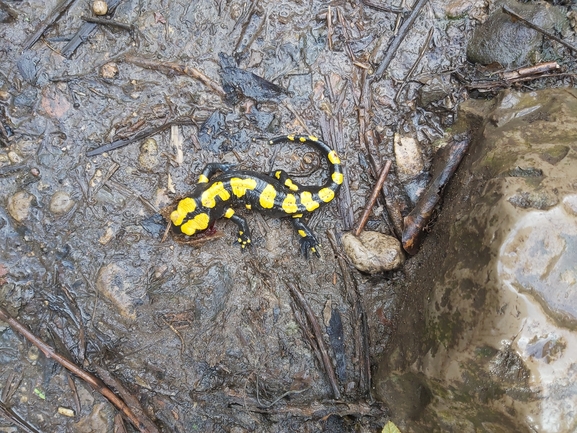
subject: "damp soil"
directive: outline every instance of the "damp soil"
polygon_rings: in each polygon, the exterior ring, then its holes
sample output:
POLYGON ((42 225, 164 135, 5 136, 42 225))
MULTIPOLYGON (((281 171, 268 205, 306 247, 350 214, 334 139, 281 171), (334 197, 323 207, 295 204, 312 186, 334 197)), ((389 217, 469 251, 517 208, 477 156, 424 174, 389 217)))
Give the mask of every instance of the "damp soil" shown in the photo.
MULTIPOLYGON (((221 431, 378 431, 386 423, 393 401, 377 402, 365 384, 358 334, 368 343, 367 357, 372 365, 385 353, 407 310, 404 269, 369 277, 339 265, 340 243, 333 247, 327 236, 353 229, 375 182, 362 136, 369 129, 376 137, 369 156, 380 166, 393 157, 393 133, 415 134, 427 174, 443 129, 452 125, 458 103, 468 96, 466 88, 447 73, 466 66, 466 42, 476 22, 466 17, 447 19, 444 2, 432 1, 423 9, 382 79, 366 84, 368 75, 377 68, 394 33, 399 14, 358 3, 337 2, 328 9, 326 2, 156 1, 145 2, 119 2, 112 19, 131 26, 131 30, 99 24, 74 51, 61 54, 90 11, 88 2, 73 3, 30 49, 23 50, 24 43, 57 3, 7 2, 15 16, 1 9, 0 120, 5 131, 0 156, 0 302, 14 317, 67 358, 91 372, 103 367, 120 381, 164 432, 221 431), (347 171, 347 181, 338 200, 314 214, 309 223, 322 242, 322 258, 302 258, 298 240, 288 222, 246 213, 253 235, 253 247, 244 253, 234 243, 236 227, 219 220, 216 234, 193 246, 165 237, 159 210, 192 189, 205 163, 224 162, 259 171, 284 169, 302 184, 320 184, 327 168, 313 151, 285 146, 270 148, 266 139, 290 133, 312 133, 338 149, 347 171), (292 283, 301 290, 320 324, 334 364, 341 398, 337 401, 289 288, 292 283), (433 77, 449 86, 432 103, 421 87, 433 77), (434 35, 411 80, 402 81, 417 59, 431 27, 434 35), (355 280, 359 302, 355 303, 344 285, 349 275, 355 280), (100 154, 90 151, 120 139, 124 145, 100 154), (366 326, 359 330, 358 317, 365 317, 366 326)), ((38 431, 65 432, 111 431, 120 422, 113 407, 85 383, 71 375, 4 324, 0 328, 0 384, 3 402, 38 431)), ((380 204, 366 228, 393 234, 380 204)), ((411 273, 429 255, 407 265, 411 273)), ((0 415, 0 427, 11 428, 9 419, 0 415)))

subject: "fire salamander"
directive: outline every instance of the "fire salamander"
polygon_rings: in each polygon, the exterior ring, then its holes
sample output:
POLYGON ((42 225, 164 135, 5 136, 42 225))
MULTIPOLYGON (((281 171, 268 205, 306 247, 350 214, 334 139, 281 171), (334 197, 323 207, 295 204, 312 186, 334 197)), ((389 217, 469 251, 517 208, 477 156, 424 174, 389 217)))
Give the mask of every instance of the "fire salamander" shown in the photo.
POLYGON ((255 210, 274 217, 289 217, 300 238, 301 250, 305 257, 309 256, 309 251, 320 257, 318 250, 319 244, 314 234, 303 221, 303 217, 307 215, 333 200, 343 182, 343 174, 338 154, 315 136, 288 135, 271 139, 268 144, 273 145, 287 141, 307 144, 319 151, 328 160, 329 176, 323 186, 304 186, 292 180, 284 170, 276 170, 269 174, 245 170, 234 170, 232 164, 211 163, 206 166, 199 178, 197 186, 190 195, 180 200, 170 216, 175 231, 190 236, 203 231, 212 226, 216 220, 222 217, 228 218, 239 227, 237 243, 244 249, 251 244, 250 230, 245 219, 237 214, 234 209, 240 206, 250 210, 255 210), (220 171, 219 175, 213 176, 220 171))

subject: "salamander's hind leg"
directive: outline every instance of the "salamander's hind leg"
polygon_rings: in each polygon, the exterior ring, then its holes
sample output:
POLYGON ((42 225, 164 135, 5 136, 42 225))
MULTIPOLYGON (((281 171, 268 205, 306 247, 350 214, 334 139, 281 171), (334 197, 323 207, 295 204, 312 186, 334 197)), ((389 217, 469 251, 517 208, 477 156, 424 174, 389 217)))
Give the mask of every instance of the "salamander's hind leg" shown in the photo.
POLYGON ((224 217, 229 219, 237 225, 239 229, 238 234, 238 238, 234 243, 240 245, 243 252, 246 251, 246 247, 251 245, 251 236, 249 228, 246 220, 242 217, 236 214, 232 208, 228 208, 225 212, 224 217))
POLYGON ((220 163, 208 163, 204 168, 202 172, 199 176, 198 183, 207 183, 214 174, 219 171, 225 172, 230 170, 234 168, 234 164, 220 163))
POLYGON ((272 177, 274 177, 277 179, 285 186, 289 189, 293 191, 298 191, 302 189, 302 185, 299 184, 293 181, 292 180, 287 173, 283 170, 274 170, 276 171, 272 171, 269 175, 272 177))
POLYGON ((309 251, 313 253, 318 257, 320 257, 319 249, 320 245, 317 239, 313 233, 303 221, 299 218, 292 218, 291 220, 294 228, 300 236, 300 241, 301 251, 305 258, 309 258, 309 251))

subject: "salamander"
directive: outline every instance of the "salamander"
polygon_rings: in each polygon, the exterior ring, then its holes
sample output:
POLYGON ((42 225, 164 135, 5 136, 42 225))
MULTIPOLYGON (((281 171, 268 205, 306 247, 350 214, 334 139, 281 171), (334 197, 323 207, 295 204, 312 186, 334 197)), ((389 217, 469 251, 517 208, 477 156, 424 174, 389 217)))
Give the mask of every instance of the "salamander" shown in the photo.
POLYGON ((269 141, 270 145, 286 142, 310 145, 325 157, 328 164, 329 176, 322 186, 305 186, 293 181, 284 170, 275 170, 268 174, 247 170, 235 170, 233 164, 215 163, 208 163, 200 175, 196 188, 187 196, 179 200, 174 211, 169 215, 175 232, 190 236, 212 227, 215 221, 223 217, 229 219, 238 226, 237 242, 243 250, 251 245, 251 236, 247 221, 234 210, 240 207, 274 217, 284 217, 289 218, 300 239, 301 251, 307 258, 310 251, 319 257, 319 241, 302 219, 333 200, 337 194, 344 179, 340 159, 336 152, 315 136, 289 135, 274 138, 269 141))

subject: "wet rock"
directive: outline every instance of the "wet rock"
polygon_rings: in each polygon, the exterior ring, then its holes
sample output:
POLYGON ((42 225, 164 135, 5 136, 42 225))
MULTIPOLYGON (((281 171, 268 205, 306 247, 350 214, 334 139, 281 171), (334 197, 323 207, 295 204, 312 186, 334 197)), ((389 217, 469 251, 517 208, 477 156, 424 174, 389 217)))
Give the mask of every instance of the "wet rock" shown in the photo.
POLYGON ((110 300, 124 318, 132 320, 136 320, 136 312, 135 307, 139 302, 130 295, 134 288, 126 272, 116 264, 110 264, 102 267, 99 272, 96 282, 96 288, 104 297, 110 300))
MULTIPOLYGON (((470 62, 485 64, 498 63, 505 67, 518 67, 537 62, 541 56, 540 52, 543 36, 538 32, 518 22, 514 22, 511 17, 503 12, 500 5, 483 24, 477 27, 467 47, 467 57, 470 62)), ((563 28, 569 24, 562 9, 544 2, 532 3, 521 3, 514 0, 507 0, 504 4, 521 16, 544 29, 550 31, 563 28)))
POLYGON ((24 191, 19 191, 15 193, 15 194, 8 198, 7 208, 9 213, 16 221, 21 222, 28 218, 31 206, 31 204, 35 197, 24 191))
POLYGON ((56 215, 60 215, 65 213, 69 211, 73 207, 75 203, 68 193, 64 191, 57 191, 51 198, 49 207, 51 212, 56 215))
POLYGON ((453 88, 450 81, 450 77, 446 75, 442 75, 438 76, 435 76, 422 81, 423 85, 418 91, 418 98, 417 103, 423 107, 440 100, 451 94, 453 88))
POLYGON ((404 261, 404 256, 400 242, 394 237, 371 231, 364 231, 357 237, 350 233, 345 233, 342 238, 342 242, 344 250, 354 266, 361 271, 372 274, 396 269, 402 265, 404 261))
MULTIPOLYGON (((427 378, 425 382, 432 392, 432 400, 423 417, 429 424, 426 430, 456 431, 463 421, 476 425, 500 424, 503 431, 551 433, 574 431, 574 414, 577 410, 577 395, 573 384, 577 382, 577 191, 577 173, 575 169, 577 130, 577 89, 552 89, 528 93, 505 92, 493 101, 470 100, 463 105, 460 118, 469 117, 474 125, 481 125, 471 155, 464 160, 457 175, 461 179, 445 199, 442 216, 420 252, 427 259, 420 263, 408 288, 409 294, 430 283, 433 290, 421 293, 420 298, 429 300, 406 317, 414 317, 422 309, 426 309, 426 328, 419 331, 400 325, 399 346, 390 348, 392 355, 381 364, 381 371, 410 365, 427 378), (425 333, 421 339, 412 337, 419 332, 425 333), (459 182, 468 188, 457 191, 459 182)), ((376 390, 383 390, 389 376, 377 378, 376 390)))
POLYGON ((92 407, 92 412, 87 416, 81 419, 76 423, 74 425, 74 431, 78 433, 82 433, 105 432, 112 431, 114 415, 111 406, 104 403, 98 403, 92 407))
POLYGON ((138 160, 140 165, 144 170, 149 171, 153 171, 158 165, 160 161, 160 156, 158 146, 156 140, 152 138, 148 138, 143 143, 140 148, 140 152, 138 160))

